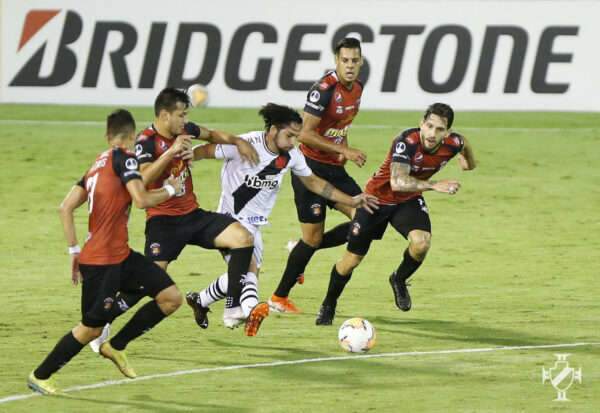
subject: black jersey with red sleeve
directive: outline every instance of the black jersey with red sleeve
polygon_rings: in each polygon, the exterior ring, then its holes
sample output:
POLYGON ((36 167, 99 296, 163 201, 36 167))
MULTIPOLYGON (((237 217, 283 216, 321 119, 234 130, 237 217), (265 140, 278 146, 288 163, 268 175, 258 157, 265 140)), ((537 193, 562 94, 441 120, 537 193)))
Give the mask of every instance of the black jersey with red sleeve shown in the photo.
MULTIPOLYGON (((363 87, 360 81, 354 81, 350 90, 339 82, 336 72, 332 71, 328 73, 311 87, 307 95, 304 111, 321 119, 316 131, 320 135, 333 143, 341 145, 346 144, 349 129, 352 122, 359 110, 363 87)), ((343 164, 338 154, 325 152, 301 143, 300 149, 305 156, 323 163, 338 165, 343 164)))
POLYGON ((449 160, 462 151, 465 142, 461 135, 453 132, 444 138, 435 152, 431 153, 424 150, 421 141, 419 128, 405 130, 394 139, 385 159, 379 169, 369 180, 364 191, 377 197, 382 204, 398 204, 417 197, 421 195, 422 191, 412 192, 404 192, 392 191, 390 182, 391 174, 391 164, 396 161, 410 166, 410 175, 421 180, 427 180, 446 165, 449 160))
POLYGON ((131 197, 125 185, 132 180, 141 178, 135 154, 120 148, 112 148, 100 154, 92 166, 78 183, 88 193, 88 237, 80 255, 80 263, 88 265, 108 265, 120 263, 129 255, 130 251, 128 244, 128 231, 127 226, 131 204, 131 197))
MULTIPOLYGON (((194 191, 191 172, 187 162, 179 158, 174 158, 158 179, 147 187, 153 189, 161 188, 171 175, 182 182, 182 190, 168 200, 154 207, 148 208, 146 210, 147 219, 156 216, 162 215, 175 216, 184 215, 191 212, 199 207, 194 191)), ((136 155, 140 165, 146 163, 155 161, 174 144, 175 140, 164 137, 158 133, 154 127, 150 126, 139 134, 136 143, 136 155)), ((191 126, 186 125, 186 134, 188 130, 191 126)))

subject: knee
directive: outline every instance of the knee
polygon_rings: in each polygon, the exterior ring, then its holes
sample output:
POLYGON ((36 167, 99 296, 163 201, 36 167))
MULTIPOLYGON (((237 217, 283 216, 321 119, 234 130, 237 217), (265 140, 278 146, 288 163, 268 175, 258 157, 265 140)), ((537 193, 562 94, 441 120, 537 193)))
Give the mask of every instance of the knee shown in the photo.
POLYGON ((169 315, 176 311, 183 303, 183 298, 181 292, 174 286, 172 286, 163 291, 156 297, 156 301, 160 308, 164 314, 169 315))
POLYGON ((80 324, 73 330, 73 334, 78 341, 85 343, 87 343, 99 337, 102 333, 103 327, 91 327, 80 324))
POLYGON ((314 248, 318 248, 319 247, 321 243, 323 238, 323 234, 320 232, 315 232, 303 236, 302 238, 303 242, 310 246, 314 248))
POLYGON ((418 258, 424 258, 427 254, 431 246, 431 236, 428 234, 419 237, 415 239, 411 240, 410 247, 411 253, 418 258))
POLYGON ((337 272, 343 275, 347 275, 351 273, 355 268, 359 266, 363 258, 364 257, 354 254, 346 254, 336 265, 337 272))
POLYGON ((242 226, 238 224, 239 226, 235 234, 234 241, 235 245, 231 248, 241 248, 250 247, 254 245, 254 238, 251 233, 242 226))

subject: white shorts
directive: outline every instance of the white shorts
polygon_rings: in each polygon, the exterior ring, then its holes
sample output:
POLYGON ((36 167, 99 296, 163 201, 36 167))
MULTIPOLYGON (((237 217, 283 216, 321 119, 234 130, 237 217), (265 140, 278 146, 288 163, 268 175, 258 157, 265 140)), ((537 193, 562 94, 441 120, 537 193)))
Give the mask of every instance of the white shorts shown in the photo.
MULTIPOLYGON (((260 226, 240 222, 240 224, 250 232, 254 239, 254 246, 253 255, 255 259, 258 268, 260 268, 262 263, 263 255, 263 243, 261 230, 260 226)), ((231 255, 225 255, 224 258, 228 263, 231 255)))

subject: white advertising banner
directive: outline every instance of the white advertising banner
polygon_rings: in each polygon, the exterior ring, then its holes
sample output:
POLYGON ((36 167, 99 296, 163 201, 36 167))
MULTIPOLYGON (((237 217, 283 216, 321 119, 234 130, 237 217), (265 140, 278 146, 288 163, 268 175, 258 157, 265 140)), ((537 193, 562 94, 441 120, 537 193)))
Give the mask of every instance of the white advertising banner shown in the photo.
POLYGON ((413 1, 363 0, 290 2, 273 0, 203 2, 195 0, 154 1, 2 0, 1 16, 0 101, 7 102, 129 105, 151 105, 157 92, 165 86, 183 87, 197 82, 207 86, 212 107, 256 107, 270 100, 302 108, 307 89, 328 69, 333 68, 332 44, 348 35, 362 39, 365 62, 361 75, 366 84, 361 107, 369 109, 421 109, 434 101, 444 101, 459 109, 600 111, 600 23, 600 2, 572 0, 504 1, 413 1))

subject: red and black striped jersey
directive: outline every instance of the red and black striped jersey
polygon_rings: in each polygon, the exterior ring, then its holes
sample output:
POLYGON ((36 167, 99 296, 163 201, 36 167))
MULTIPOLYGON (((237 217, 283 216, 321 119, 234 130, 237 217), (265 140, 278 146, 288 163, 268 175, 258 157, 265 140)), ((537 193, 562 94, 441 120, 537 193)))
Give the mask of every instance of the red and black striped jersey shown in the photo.
MULTIPOLYGON (((362 83, 358 80, 353 83, 350 90, 339 82, 336 72, 332 71, 328 73, 311 87, 307 95, 304 111, 308 113, 321 118, 320 122, 316 130, 319 135, 332 142, 339 145, 346 144, 348 132, 352 122, 359 110, 363 87, 362 83)), ((301 143, 300 149, 305 156, 324 163, 338 165, 343 165, 338 154, 321 151, 301 143)))
POLYGON ((434 153, 429 153, 424 150, 421 141, 419 128, 407 129, 394 139, 385 159, 377 171, 367 182, 365 192, 375 196, 384 204, 398 204, 419 196, 423 192, 404 192, 392 191, 390 180, 391 174, 390 167, 392 162, 399 162, 410 166, 410 176, 423 180, 427 180, 446 165, 446 163, 463 149, 464 143, 462 136, 456 133, 451 133, 443 139, 441 144, 434 153))
POLYGON ((78 183, 88 193, 88 210, 89 214, 88 227, 88 236, 80 255, 80 263, 88 265, 107 265, 120 263, 129 255, 130 251, 128 244, 128 231, 127 226, 131 204, 131 197, 126 187, 126 183, 134 179, 141 179, 137 161, 134 154, 120 148, 112 148, 100 154, 92 166, 78 183))

